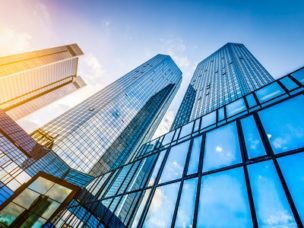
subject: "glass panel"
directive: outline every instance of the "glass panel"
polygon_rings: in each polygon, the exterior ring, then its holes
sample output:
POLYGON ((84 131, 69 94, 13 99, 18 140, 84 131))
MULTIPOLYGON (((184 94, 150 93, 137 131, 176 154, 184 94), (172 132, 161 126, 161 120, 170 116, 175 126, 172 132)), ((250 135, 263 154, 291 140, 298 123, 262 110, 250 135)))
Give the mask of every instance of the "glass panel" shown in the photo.
POLYGON ((195 209, 196 194, 197 188, 198 178, 193 178, 195 179, 191 179, 184 181, 183 187, 178 209, 177 214, 175 225, 175 227, 192 227, 193 225, 194 207, 195 209))
POLYGON ((194 128, 193 132, 194 130, 194 132, 199 130, 200 124, 200 119, 196 119, 198 120, 195 120, 194 128))
POLYGON ((292 155, 285 157, 279 158, 278 161, 279 163, 285 179, 299 214, 302 220, 303 223, 304 219, 304 171, 303 167, 304 161, 304 153, 299 153, 301 154, 292 155))
POLYGON ((247 193, 243 169, 241 167, 208 175, 202 177, 198 214, 197 227, 252 227, 251 213, 247 193))
POLYGON ((139 202, 141 202, 139 208, 137 210, 132 223, 131 226, 133 228, 137 227, 141 216, 145 206, 146 206, 146 203, 151 190, 149 189, 142 193, 144 194, 144 195, 141 201, 139 202))
POLYGON ((4 225, 4 227, 6 227, 13 223, 14 221, 25 209, 11 202, 5 208, 1 210, 0 215, 0 226, 4 225))
POLYGON ((269 100, 285 93, 283 89, 275 82, 267 86, 263 87, 263 88, 256 91, 256 94, 258 98, 261 103, 265 102, 269 100))
POLYGON ((279 153, 299 148, 304 147, 304 121, 303 114, 304 100, 304 96, 301 95, 266 109, 259 112, 260 117, 268 138, 273 149, 274 153, 279 153))
POLYGON ((301 69, 291 74, 294 78, 304 85, 304 68, 301 69))
POLYGON ((298 87, 298 85, 288 77, 285 77, 279 80, 281 81, 279 82, 283 83, 283 84, 288 90, 292 90, 298 87))
POLYGON ((54 201, 51 201, 51 203, 43 213, 42 216, 43 217, 46 219, 49 219, 55 211, 59 208, 60 204, 54 201))
POLYGON ((192 147, 191 152, 188 169, 187 171, 187 175, 188 175, 199 172, 198 171, 198 167, 200 159, 200 153, 201 149, 202 137, 200 136, 195 138, 194 138, 192 147))
POLYGON ((242 118, 241 123, 243 131, 244 139, 247 151, 247 154, 249 159, 260 156, 266 155, 266 152, 264 147, 259 133, 254 119, 252 115, 248 117, 243 119, 242 118))
POLYGON ((223 167, 235 164, 241 162, 241 156, 238 137, 237 130, 235 122, 224 126, 211 131, 206 134, 206 138, 205 153, 203 161, 203 170, 204 172, 223 167))
POLYGON ((180 128, 176 130, 174 136, 173 141, 177 140, 180 130, 180 128))
POLYGON ((246 109, 245 103, 243 99, 243 98, 240 99, 235 101, 231 103, 226 106, 226 111, 227 117, 230 117, 241 112, 245 111, 246 109))
POLYGON ((202 129, 216 123, 216 111, 213 112, 208 114, 202 117, 201 129, 202 129))
POLYGON ((179 138, 181 138, 188 135, 192 133, 192 129, 193 125, 194 122, 191 122, 187 124, 182 127, 181 132, 179 138))
POLYGON ((72 190, 58 184, 55 184, 47 193, 46 195, 50 197, 50 198, 55 200, 59 202, 63 202, 66 198, 72 191, 72 190))
POLYGON ((40 194, 37 193, 29 189, 26 189, 18 195, 13 201, 14 202, 23 207, 27 209, 29 209, 33 202, 38 198, 40 194))
POLYGON ((295 228, 296 224, 279 179, 272 161, 266 161, 247 166, 248 170, 250 179, 253 197, 258 222, 259 226, 294 226, 295 228))
POLYGON ((46 220, 41 218, 36 215, 32 214, 30 214, 21 226, 20 228, 30 228, 28 227, 35 228, 41 228, 42 226, 46 221, 46 220))
POLYGON ((218 121, 220 121, 224 119, 224 108, 220 108, 219 110, 218 108, 218 121))
POLYGON ((42 177, 38 177, 28 188, 32 189, 33 190, 42 194, 45 194, 54 184, 53 182, 46 179, 42 177))
POLYGON ((148 186, 152 186, 154 183, 158 173, 163 160, 164 156, 166 152, 166 150, 162 151, 161 151, 159 155, 158 159, 156 163, 150 178, 149 181, 148 186))
POLYGON ((257 103, 253 95, 254 94, 250 94, 246 96, 247 101, 248 105, 250 108, 256 106, 257 104, 257 103))
POLYGON ((162 145, 165 145, 171 142, 172 139, 174 134, 174 131, 171 132, 165 135, 164 139, 163 140, 162 145))
POLYGON ((188 140, 171 148, 171 149, 161 176, 159 183, 161 183, 169 181, 176 179, 181 178, 183 173, 185 163, 187 155, 190 142, 190 140, 188 140))
POLYGON ((180 182, 176 183, 175 183, 159 187, 157 187, 152 200, 147 214, 145 220, 143 227, 149 227, 153 228, 158 227, 164 228, 162 227, 170 227, 175 206, 178 192, 180 184, 180 182))

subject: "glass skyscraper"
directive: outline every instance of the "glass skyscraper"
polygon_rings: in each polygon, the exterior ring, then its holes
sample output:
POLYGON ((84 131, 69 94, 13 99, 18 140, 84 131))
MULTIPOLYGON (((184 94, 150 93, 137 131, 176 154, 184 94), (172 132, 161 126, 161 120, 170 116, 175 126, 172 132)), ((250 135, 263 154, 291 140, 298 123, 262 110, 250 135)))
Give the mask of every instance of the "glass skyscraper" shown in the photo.
POLYGON ((272 77, 266 70, 248 50, 243 44, 233 43, 228 43, 198 64, 184 98, 172 126, 173 130, 196 118, 206 114, 247 94, 273 81, 272 77))
POLYGON ((3 57, 0 58, 0 109, 4 110, 11 117, 15 120, 19 119, 80 88, 85 86, 85 82, 77 74, 78 59, 83 53, 77 44, 72 44, 63 46, 3 57))
POLYGON ((94 175, 98 175, 122 164, 131 156, 133 151, 143 142, 151 138, 165 113, 180 85, 181 79, 181 72, 171 58, 165 55, 157 55, 111 84, 75 107, 65 113, 36 131, 31 135, 41 144, 47 146, 57 153, 60 157, 72 167, 80 171, 94 175))
POLYGON ((304 67, 277 80, 269 78, 270 82, 220 106, 209 112, 191 120, 162 136, 144 144, 136 150, 132 159, 120 166, 95 178, 68 206, 52 219, 52 223, 57 226, 86 227, 231 227, 303 227, 304 219, 304 172, 303 168, 304 158, 304 123, 303 118, 304 96, 304 67))

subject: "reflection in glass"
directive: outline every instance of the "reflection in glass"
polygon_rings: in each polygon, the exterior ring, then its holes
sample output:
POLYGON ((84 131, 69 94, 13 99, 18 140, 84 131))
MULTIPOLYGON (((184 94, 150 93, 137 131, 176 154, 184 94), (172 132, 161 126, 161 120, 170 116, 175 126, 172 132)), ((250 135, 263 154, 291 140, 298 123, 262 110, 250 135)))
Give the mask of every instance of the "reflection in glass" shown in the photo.
POLYGON ((298 87, 298 85, 288 77, 285 77, 279 80, 281 81, 279 82, 283 83, 283 84, 288 90, 292 90, 298 87))
POLYGON ((185 163, 187 155, 190 142, 190 140, 189 140, 182 143, 172 147, 170 151, 164 168, 160 179, 159 183, 162 183, 176 179, 181 178, 183 173, 185 163))
POLYGON ((141 202, 139 208, 137 210, 132 223, 131 226, 133 228, 137 227, 141 216, 147 201, 149 195, 151 191, 151 189, 149 189, 143 192, 144 195, 141 201, 139 202, 141 202))
POLYGON ((226 106, 227 117, 230 117, 241 112, 245 111, 246 109, 245 103, 243 99, 243 98, 240 99, 235 101, 231 103, 226 106))
POLYGON ((46 179, 42 177, 38 177, 29 187, 31 189, 42 194, 45 194, 54 184, 53 182, 46 179))
POLYGON ((0 211, 0 226, 4 225, 3 226, 5 227, 8 226, 14 222, 14 221, 25 209, 11 202, 5 208, 0 211))
POLYGON ((49 219, 52 214, 59 208, 60 204, 54 201, 51 201, 49 198, 49 200, 51 203, 43 213, 42 216, 43 217, 46 219, 49 219))
POLYGON ((304 98, 303 94, 296 97, 266 109, 258 112, 274 153, 280 153, 299 148, 304 147, 304 120, 303 116, 304 98))
POLYGON ((224 126, 211 131, 206 134, 206 138, 205 153, 203 161, 203 170, 204 172, 223 167, 235 164, 241 162, 241 157, 238 136, 235 122, 224 126))
POLYGON ((161 165, 165 154, 166 152, 166 150, 162 150, 164 151, 161 151, 158 157, 158 159, 154 167, 153 171, 149 180, 148 186, 152 186, 153 185, 155 181, 161 165))
POLYGON ((256 91, 256 94, 258 98, 261 103, 265 102, 269 100, 285 93, 283 89, 279 86, 277 82, 275 82, 262 88, 256 91))
POLYGON ((167 133, 164 138, 162 142, 162 145, 165 145, 171 142, 174 134, 174 131, 167 133))
POLYGON ((216 123, 216 111, 213 112, 208 114, 202 117, 201 129, 202 129, 216 123))
POLYGON ((224 115, 224 108, 220 108, 219 110, 218 108, 218 121, 219 121, 223 120, 225 116, 224 115))
POLYGON ((194 138, 192 147, 190 157, 187 173, 187 175, 188 175, 199 172, 198 171, 198 167, 200 159, 200 152, 201 148, 202 138, 201 136, 194 138))
POLYGON ((255 99, 253 95, 254 94, 250 94, 246 96, 247 101, 248 105, 250 108, 256 106, 257 104, 255 99))
POLYGON ((244 175, 243 168, 236 168, 230 170, 207 175, 202 177, 201 189, 200 194, 197 227, 252 227, 252 222, 244 175))
POLYGON ((23 207, 27 209, 29 209, 32 204, 39 196, 39 194, 29 189, 26 189, 18 195, 13 201, 14 202, 23 207))
POLYGON ((192 129, 193 125, 194 122, 191 122, 185 125, 181 128, 181 132, 179 138, 181 138, 188 135, 192 133, 192 129))
POLYGON ((248 166, 249 177, 250 179, 253 197, 257 218, 259 226, 291 226, 295 227, 296 226, 294 218, 284 192, 272 161, 265 161, 248 166))
POLYGON ((176 220, 175 225, 175 227, 192 227, 193 225, 193 220, 195 204, 198 179, 199 178, 195 178, 191 179, 185 180, 183 186, 180 200, 178 208, 176 220))
POLYGON ((266 155, 266 152, 262 142, 254 119, 252 115, 241 120, 241 123, 243 131, 244 139, 247 151, 247 154, 249 159, 260 156, 266 155))
POLYGON ((66 198, 72 191, 72 190, 60 185, 56 184, 45 194, 50 197, 50 198, 62 203, 66 198))
POLYGON ((178 192, 180 184, 180 182, 179 182, 171 184, 162 186, 161 187, 157 187, 155 192, 151 203, 147 214, 145 220, 143 227, 149 227, 153 228, 158 227, 164 228, 162 227, 170 227, 175 206, 178 192))
POLYGON ((304 68, 301 69, 291 74, 292 76, 304 85, 304 68))
POLYGON ((30 228, 28 227, 34 228, 38 228, 42 227, 42 226, 46 221, 45 219, 41 218, 34 214, 30 214, 21 226, 20 228, 30 228))
POLYGON ((303 167, 304 161, 304 153, 300 153, 300 154, 291 155, 286 157, 279 158, 278 161, 288 186, 290 192, 299 214, 302 220, 303 223, 304 221, 304 171, 303 167))

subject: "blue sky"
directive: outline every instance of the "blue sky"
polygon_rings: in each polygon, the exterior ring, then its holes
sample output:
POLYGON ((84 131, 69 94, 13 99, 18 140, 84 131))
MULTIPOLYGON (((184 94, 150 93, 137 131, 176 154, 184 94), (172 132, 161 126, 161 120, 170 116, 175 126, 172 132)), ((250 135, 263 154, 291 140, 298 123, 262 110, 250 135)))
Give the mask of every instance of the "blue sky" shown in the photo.
POLYGON ((304 49, 304 1, 251 1, 231 0, 205 1, 183 0, 123 1, 113 0, 109 1, 59 0, 46 1, 42 0, 12 0, 2 3, 0 11, 0 54, 4 55, 71 43, 78 43, 86 54, 80 60, 79 73, 88 83, 88 87, 39 111, 20 121, 20 124, 26 127, 40 125, 68 109, 99 89, 112 82, 153 56, 159 53, 171 55, 183 72, 183 83, 166 116, 161 132, 166 131, 177 109, 197 63, 228 42, 237 42, 244 43, 249 49, 275 78, 279 77, 303 65, 304 49))

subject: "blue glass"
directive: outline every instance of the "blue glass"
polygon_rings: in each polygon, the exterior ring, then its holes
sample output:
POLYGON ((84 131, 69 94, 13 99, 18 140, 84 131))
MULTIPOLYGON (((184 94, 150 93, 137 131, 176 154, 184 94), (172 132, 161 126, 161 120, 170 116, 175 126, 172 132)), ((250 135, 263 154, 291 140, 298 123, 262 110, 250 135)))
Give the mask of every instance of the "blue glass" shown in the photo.
POLYGON ((241 162, 241 156, 238 136, 237 132, 236 123, 234 122, 224 126, 211 131, 206 134, 206 138, 205 153, 203 161, 203 170, 204 172, 223 167, 239 163, 241 162))
POLYGON ((257 104, 257 103, 253 95, 254 94, 250 94, 246 96, 247 101, 248 105, 250 108, 256 106, 257 104))
POLYGON ((258 222, 258 225, 262 227, 296 227, 296 224, 293 215, 282 187, 278 176, 272 161, 265 161, 259 163, 253 164, 248 166, 248 170, 251 186, 255 208, 258 222))
POLYGON ((200 154, 202 141, 202 137, 201 136, 197 136, 199 137, 194 138, 192 147, 190 157, 187 173, 187 175, 188 175, 199 172, 198 171, 198 167, 200 158, 200 154))
POLYGON ((185 180, 183 186, 180 200, 178 208, 176 220, 175 225, 175 227, 192 227, 193 225, 193 220, 195 204, 197 188, 198 178, 195 178, 191 179, 185 180))
POLYGON ((303 166, 304 162, 304 153, 300 153, 300 154, 291 155, 286 157, 279 158, 278 161, 288 186, 290 192, 299 214, 301 218, 302 222, 304 222, 304 170, 303 166))
POLYGON ((190 142, 190 140, 189 140, 182 143, 172 147, 171 149, 161 176, 159 183, 162 183, 176 179, 181 178, 183 173, 184 168, 187 155, 190 142))
POLYGON ((143 227, 149 227, 153 228, 158 227, 164 228, 162 227, 170 227, 174 210, 176 203, 180 182, 176 182, 178 183, 175 183, 159 187, 157 187, 155 192, 151 203, 147 214, 145 219, 143 227))
POLYGON ((13 193, 13 191, 11 190, 0 181, 0 187, 1 185, 0 192, 0 205, 6 201, 13 193))
POLYGON ((294 78, 304 85, 304 68, 301 69, 291 74, 294 78))
POLYGON ((252 222, 249 204, 244 175, 243 168, 237 168, 204 176, 203 175, 201 186, 198 212, 197 227, 252 227, 252 222))
POLYGON ((152 186, 153 185, 155 181, 161 165, 165 154, 166 152, 166 150, 164 150, 160 152, 158 159, 154 167, 153 171, 149 180, 148 186, 152 186))
POLYGON ((208 114, 202 117, 201 129, 202 129, 216 123, 216 111, 213 112, 208 114))
POLYGON ((165 145, 171 142, 174 134, 174 131, 167 133, 164 137, 163 142, 162 140, 162 145, 165 145))
POLYGON ((231 103, 226 106, 226 111, 227 117, 230 117, 237 114, 242 112, 246 110, 246 106, 243 98, 240 99, 235 101, 231 103))
POLYGON ((199 119, 195 120, 195 122, 193 132, 198 131, 200 126, 200 119, 199 119))
POLYGON ((181 132, 179 138, 181 138, 188 135, 192 133, 192 129, 193 125, 194 122, 191 122, 185 125, 181 128, 181 132))
POLYGON ((285 78, 280 79, 280 81, 288 90, 292 90, 298 87, 298 85, 292 80, 288 77, 283 77, 285 78))
POLYGON ((224 119, 225 118, 224 113, 224 108, 220 108, 219 110, 218 108, 218 121, 220 121, 224 119))
POLYGON ((151 191, 151 189, 149 189, 147 190, 142 193, 143 195, 141 201, 140 199, 140 204, 137 210, 131 225, 132 228, 138 227, 138 224, 141 216, 144 209, 150 193, 151 191))
POLYGON ((260 102, 262 103, 274 98, 285 93, 283 89, 279 86, 277 82, 275 82, 262 88, 256 91, 256 94, 260 102))
POLYGON ((296 97, 288 100, 266 109, 258 112, 274 153, 280 153, 295 149, 304 147, 304 120, 303 116, 304 98, 303 94, 296 97))
POLYGON ((241 120, 241 122, 244 138, 245 143, 248 157, 249 159, 254 158, 260 156, 266 155, 266 152, 264 147, 259 133, 254 119, 252 115, 241 120))

